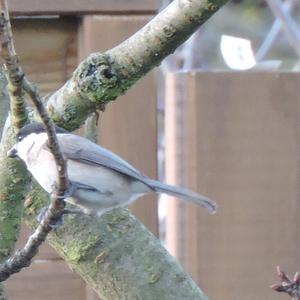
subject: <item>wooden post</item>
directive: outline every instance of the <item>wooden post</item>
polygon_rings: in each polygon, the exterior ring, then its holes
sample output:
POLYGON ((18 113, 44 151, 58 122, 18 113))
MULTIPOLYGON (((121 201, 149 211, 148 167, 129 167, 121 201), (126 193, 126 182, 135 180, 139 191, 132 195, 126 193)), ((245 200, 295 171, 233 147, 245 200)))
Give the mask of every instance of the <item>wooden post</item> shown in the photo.
POLYGON ((170 205, 167 223, 167 246, 172 253, 180 259, 186 269, 201 286, 210 298, 226 300, 281 299, 282 296, 271 291, 269 285, 276 282, 275 268, 278 264, 291 273, 299 270, 300 256, 299 240, 300 186, 300 97, 298 91, 300 83, 299 74, 289 73, 212 73, 191 72, 169 75, 167 80, 166 127, 166 167, 167 181, 193 188, 217 201, 220 207, 216 215, 210 216, 203 209, 190 205, 174 202, 170 205))

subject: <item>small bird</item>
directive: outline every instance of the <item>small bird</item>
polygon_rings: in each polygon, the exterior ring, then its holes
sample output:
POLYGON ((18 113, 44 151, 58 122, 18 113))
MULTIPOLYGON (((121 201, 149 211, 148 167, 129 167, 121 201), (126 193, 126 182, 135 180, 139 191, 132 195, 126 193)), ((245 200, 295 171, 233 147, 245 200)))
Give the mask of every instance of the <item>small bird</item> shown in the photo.
MULTIPOLYGON (((55 126, 57 136, 61 151, 67 164, 67 171, 71 187, 70 192, 65 199, 65 201, 79 207, 89 214, 95 213, 99 215, 115 207, 124 206, 133 202, 138 198, 146 194, 155 193, 165 193, 202 206, 208 209, 209 213, 214 213, 217 207, 216 203, 204 196, 184 188, 168 185, 149 178, 136 169, 127 162, 112 152, 94 143, 87 139, 71 133, 57 126, 55 126)), ((48 145, 48 138, 44 127, 42 123, 33 123, 25 126, 17 133, 17 142, 7 153, 8 157, 18 157, 24 161, 28 169, 43 189, 49 193, 52 192, 58 178, 57 169, 53 156, 48 145)))

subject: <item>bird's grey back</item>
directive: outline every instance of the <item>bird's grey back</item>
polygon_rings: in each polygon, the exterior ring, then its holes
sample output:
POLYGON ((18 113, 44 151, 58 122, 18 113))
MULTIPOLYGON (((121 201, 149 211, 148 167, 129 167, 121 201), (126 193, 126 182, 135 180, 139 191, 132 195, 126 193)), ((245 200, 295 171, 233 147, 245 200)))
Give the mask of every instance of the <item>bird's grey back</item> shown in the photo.
POLYGON ((60 134, 57 136, 60 144, 62 153, 64 154, 65 158, 89 164, 100 165, 114 170, 120 173, 134 178, 147 184, 148 177, 140 172, 127 162, 117 155, 106 149, 86 139, 79 136, 68 133, 69 134, 60 134))

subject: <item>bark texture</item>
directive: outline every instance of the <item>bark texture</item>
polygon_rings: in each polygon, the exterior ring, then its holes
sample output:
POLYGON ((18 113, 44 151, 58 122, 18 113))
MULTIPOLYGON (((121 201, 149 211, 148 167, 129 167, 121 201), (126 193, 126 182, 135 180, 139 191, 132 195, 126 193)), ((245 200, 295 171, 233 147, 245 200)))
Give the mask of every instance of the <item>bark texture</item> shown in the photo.
POLYGON ((170 54, 192 34, 195 30, 215 13, 222 6, 229 0, 174 0, 170 5, 143 28, 130 38, 118 46, 104 53, 95 53, 90 55, 87 59, 83 61, 75 71, 71 79, 59 90, 46 99, 47 108, 52 119, 59 125, 70 130, 74 130, 83 124, 88 115, 92 112, 102 108, 106 104, 127 91, 135 82, 161 62, 166 56, 170 54))
POLYGON ((2 136, 2 132, 4 127, 5 121, 8 115, 9 107, 9 98, 8 93, 6 88, 7 84, 7 81, 2 69, 2 66, 0 69, 0 140, 2 136))
MULTIPOLYGON (((180 266, 153 235, 133 216, 125 209, 115 209, 101 217, 91 217, 83 214, 65 217, 63 226, 49 235, 48 241, 66 261, 72 270, 78 273, 90 284, 103 300, 108 299, 150 299, 189 299, 208 300, 205 295, 189 276, 185 274, 180 266)), ((35 213, 48 202, 48 197, 41 191, 39 187, 35 187, 28 196, 28 202, 33 204, 28 207, 27 221, 30 226, 35 226, 35 213)))
MULTIPOLYGON (((10 121, 10 117, 8 117, 4 126, 2 136, 0 148, 0 163, 1 167, 0 178, 0 251, 0 263, 3 263, 12 253, 14 249, 16 241, 19 235, 22 216, 24 195, 30 180, 30 176, 21 161, 9 159, 6 154, 9 149, 15 142, 15 134, 10 121)), ((0 286, 0 299, 5 299, 3 294, 4 290, 2 284, 0 286)), ((2 100, 9 102, 7 98, 2 100)))
POLYGON ((0 229, 0 243, 1 247, 0 252, 0 262, 3 262, 11 253, 14 247, 19 232, 19 228, 23 207, 24 190, 29 177, 28 173, 25 169, 23 163, 17 160, 8 159, 6 153, 13 144, 15 136, 11 128, 6 128, 0 149, 0 163, 1 167, 0 180, 0 220, 1 224, 0 229))

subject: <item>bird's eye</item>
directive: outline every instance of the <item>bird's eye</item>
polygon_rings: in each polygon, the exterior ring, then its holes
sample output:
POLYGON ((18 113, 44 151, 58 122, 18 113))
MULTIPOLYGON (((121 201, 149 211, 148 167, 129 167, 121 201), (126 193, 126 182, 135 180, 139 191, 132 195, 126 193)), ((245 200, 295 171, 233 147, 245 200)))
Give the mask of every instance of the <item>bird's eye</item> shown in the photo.
POLYGON ((20 141, 24 138, 22 136, 18 136, 17 139, 19 141, 20 141))

